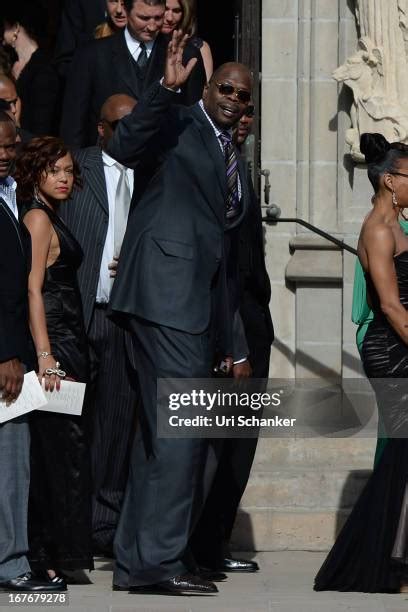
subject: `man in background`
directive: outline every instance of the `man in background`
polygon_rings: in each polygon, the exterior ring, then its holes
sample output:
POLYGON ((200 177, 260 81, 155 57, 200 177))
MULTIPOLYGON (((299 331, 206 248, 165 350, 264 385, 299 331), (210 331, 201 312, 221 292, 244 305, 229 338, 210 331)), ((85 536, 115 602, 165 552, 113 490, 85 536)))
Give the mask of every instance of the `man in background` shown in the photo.
POLYGON ((111 289, 129 212, 134 185, 134 171, 126 168, 107 153, 106 149, 119 120, 131 112, 136 104, 135 99, 123 94, 116 94, 107 99, 102 107, 98 126, 99 136, 99 145, 76 152, 75 157, 80 166, 84 188, 75 191, 71 199, 61 206, 60 213, 84 250, 84 259, 77 275, 83 304, 85 325, 90 349, 91 379, 87 394, 87 405, 91 442, 93 489, 93 539, 95 552, 112 558, 112 545, 128 475, 129 455, 136 427, 136 411, 139 400, 137 376, 131 374, 131 366, 126 348, 127 332, 115 324, 107 315, 111 289))
MULTIPOLYGON (((160 31, 163 24, 165 9, 165 0, 125 0, 128 24, 124 31, 109 37, 93 41, 78 51, 73 61, 66 86, 61 127, 61 136, 70 146, 79 148, 96 144, 97 126, 101 106, 108 97, 116 93, 124 93, 138 100, 144 91, 163 76, 168 40, 160 31)), ((187 82, 182 87, 179 103, 191 105, 200 99, 206 79, 204 67, 200 51, 189 43, 184 49, 183 64, 195 57, 197 65, 187 82)))
POLYGON ((93 39, 95 28, 105 20, 106 0, 65 0, 56 43, 55 58, 55 64, 60 76, 66 78, 73 57, 77 49, 93 39))
MULTIPOLYGON (((8 114, 0 110, 0 396, 2 401, 11 402, 17 399, 22 390, 25 369, 33 369, 35 358, 32 351, 28 320, 28 276, 31 264, 31 244, 28 232, 19 222, 16 198, 16 184, 10 174, 16 153, 16 129, 14 121, 8 114)), ((22 416, 0 424, 0 454, 1 458, 0 483, 0 590, 28 593, 41 592, 54 592, 60 590, 60 586, 36 579, 32 576, 28 560, 27 513, 30 473, 30 462, 29 458, 30 444, 29 428, 26 416, 22 416)))

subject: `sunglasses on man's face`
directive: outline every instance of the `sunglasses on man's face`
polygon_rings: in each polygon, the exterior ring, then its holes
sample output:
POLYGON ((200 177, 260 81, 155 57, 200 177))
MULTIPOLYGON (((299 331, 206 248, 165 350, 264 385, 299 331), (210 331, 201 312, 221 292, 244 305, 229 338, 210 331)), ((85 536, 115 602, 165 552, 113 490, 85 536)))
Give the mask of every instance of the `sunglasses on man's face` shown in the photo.
POLYGON ((248 105, 243 114, 243 116, 247 117, 248 118, 253 118, 255 114, 255 109, 254 105, 248 105))
POLYGON ((217 87, 220 94, 226 96, 230 96, 234 93, 239 102, 244 104, 248 104, 251 99, 251 93, 246 90, 233 87, 231 84, 225 83, 214 83, 217 87))

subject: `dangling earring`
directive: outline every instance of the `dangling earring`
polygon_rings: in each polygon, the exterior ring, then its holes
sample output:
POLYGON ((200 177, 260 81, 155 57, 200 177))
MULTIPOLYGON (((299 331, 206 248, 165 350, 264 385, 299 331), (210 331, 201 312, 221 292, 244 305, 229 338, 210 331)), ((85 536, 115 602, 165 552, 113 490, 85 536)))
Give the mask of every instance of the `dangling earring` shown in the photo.
POLYGON ((15 48, 17 39, 18 37, 20 27, 18 23, 17 26, 13 34, 11 45, 14 49, 15 48))
POLYGON ((392 202, 393 208, 394 208, 398 207, 398 203, 395 191, 394 192, 394 188, 392 191, 392 202))
POLYGON ((38 185, 34 185, 34 199, 38 202, 42 203, 39 193, 38 185))

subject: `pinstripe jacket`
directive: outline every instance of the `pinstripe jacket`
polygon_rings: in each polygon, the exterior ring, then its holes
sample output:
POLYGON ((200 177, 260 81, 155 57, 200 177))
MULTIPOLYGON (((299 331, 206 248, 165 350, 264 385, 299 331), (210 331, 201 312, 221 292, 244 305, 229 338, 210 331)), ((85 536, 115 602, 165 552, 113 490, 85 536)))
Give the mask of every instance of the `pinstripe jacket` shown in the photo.
POLYGON ((83 188, 74 190, 71 199, 61 205, 59 213, 82 247, 84 254, 83 262, 78 272, 78 281, 83 304, 85 327, 88 332, 94 308, 103 251, 107 233, 109 217, 109 207, 101 149, 95 146, 80 150, 75 152, 75 157, 81 169, 83 188))

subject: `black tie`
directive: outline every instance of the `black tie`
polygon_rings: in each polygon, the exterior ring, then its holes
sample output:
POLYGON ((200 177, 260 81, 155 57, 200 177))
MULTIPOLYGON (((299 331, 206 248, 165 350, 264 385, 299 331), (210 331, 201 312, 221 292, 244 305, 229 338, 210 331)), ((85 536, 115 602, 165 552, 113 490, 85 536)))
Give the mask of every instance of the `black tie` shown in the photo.
POLYGON ((144 42, 141 42, 139 46, 140 51, 138 57, 137 62, 136 62, 142 74, 145 72, 148 61, 148 57, 146 47, 144 42))

